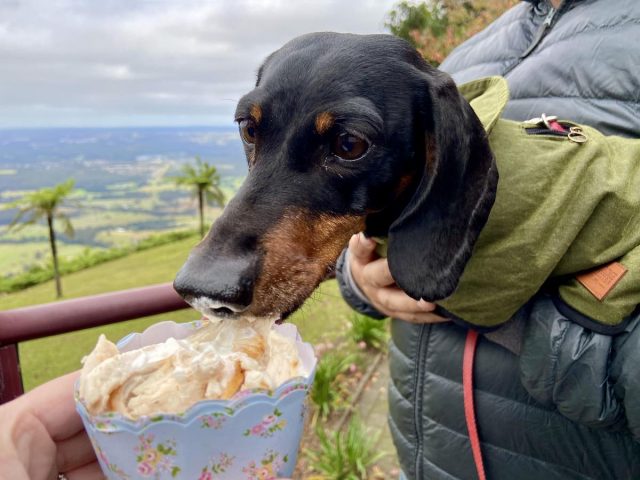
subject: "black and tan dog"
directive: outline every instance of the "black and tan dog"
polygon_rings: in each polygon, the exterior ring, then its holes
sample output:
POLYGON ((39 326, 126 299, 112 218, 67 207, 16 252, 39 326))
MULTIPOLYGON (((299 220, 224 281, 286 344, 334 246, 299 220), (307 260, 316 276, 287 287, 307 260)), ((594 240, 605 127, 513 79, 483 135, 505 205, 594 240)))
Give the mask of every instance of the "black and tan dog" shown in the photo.
POLYGON ((235 112, 249 165, 249 174, 237 195, 233 198, 204 240, 195 248, 174 281, 176 290, 202 313, 222 316, 250 315, 285 317, 299 307, 329 272, 352 234, 363 230, 370 235, 388 236, 389 267, 398 285, 416 299, 440 300, 453 292, 494 201, 498 175, 482 124, 447 75, 429 66, 410 45, 389 35, 362 36, 321 32, 296 38, 268 57, 259 71, 255 89, 241 99, 235 112))

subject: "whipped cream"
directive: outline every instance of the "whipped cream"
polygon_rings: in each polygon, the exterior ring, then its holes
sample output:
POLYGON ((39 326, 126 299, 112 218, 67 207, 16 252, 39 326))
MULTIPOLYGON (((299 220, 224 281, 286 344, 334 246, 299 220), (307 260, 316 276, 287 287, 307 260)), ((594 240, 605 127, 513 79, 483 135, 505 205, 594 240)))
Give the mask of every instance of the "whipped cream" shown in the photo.
POLYGON ((131 419, 161 413, 181 413, 200 400, 211 399, 229 399, 241 389, 261 388, 273 390, 292 377, 308 375, 300 359, 295 341, 272 329, 273 321, 265 319, 251 320, 210 320, 186 339, 169 338, 164 342, 121 353, 114 344, 101 335, 94 350, 84 359, 79 386, 79 395, 92 415, 108 412, 117 412, 131 419))

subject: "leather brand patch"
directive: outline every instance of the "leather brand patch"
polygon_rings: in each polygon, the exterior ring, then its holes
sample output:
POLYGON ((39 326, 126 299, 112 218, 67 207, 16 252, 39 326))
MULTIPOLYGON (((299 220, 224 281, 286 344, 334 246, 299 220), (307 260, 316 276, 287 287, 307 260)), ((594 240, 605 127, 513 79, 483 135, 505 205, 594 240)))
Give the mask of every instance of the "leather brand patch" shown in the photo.
POLYGON ((602 301, 615 286, 625 274, 628 270, 625 266, 617 262, 613 262, 605 266, 577 276, 576 278, 593 296, 602 301))

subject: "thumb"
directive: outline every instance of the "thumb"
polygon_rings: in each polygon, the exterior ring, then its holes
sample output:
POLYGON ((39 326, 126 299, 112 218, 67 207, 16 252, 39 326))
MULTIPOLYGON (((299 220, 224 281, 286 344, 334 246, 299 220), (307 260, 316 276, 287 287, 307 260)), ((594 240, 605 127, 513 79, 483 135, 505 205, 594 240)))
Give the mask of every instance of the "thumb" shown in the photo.
POLYGON ((376 242, 366 236, 361 232, 352 236, 349 242, 349 251, 352 256, 353 260, 359 263, 364 264, 368 263, 378 257, 375 252, 376 242))

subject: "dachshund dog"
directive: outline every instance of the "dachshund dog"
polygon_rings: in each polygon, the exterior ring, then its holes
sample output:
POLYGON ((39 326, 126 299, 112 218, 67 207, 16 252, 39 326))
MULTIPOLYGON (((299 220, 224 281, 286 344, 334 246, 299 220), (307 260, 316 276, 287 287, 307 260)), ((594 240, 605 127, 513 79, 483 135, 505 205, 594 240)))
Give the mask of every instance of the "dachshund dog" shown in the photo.
POLYGON ((174 281, 175 289, 202 314, 233 318, 240 315, 285 317, 297 309, 334 267, 337 258, 353 234, 364 230, 368 236, 387 236, 389 268, 398 286, 415 299, 440 300, 452 294, 494 202, 499 175, 484 128, 449 76, 428 65, 408 43, 393 36, 316 33, 297 37, 269 56, 258 71, 256 87, 239 101, 235 115, 249 166, 249 175, 202 242, 195 247, 174 281))

